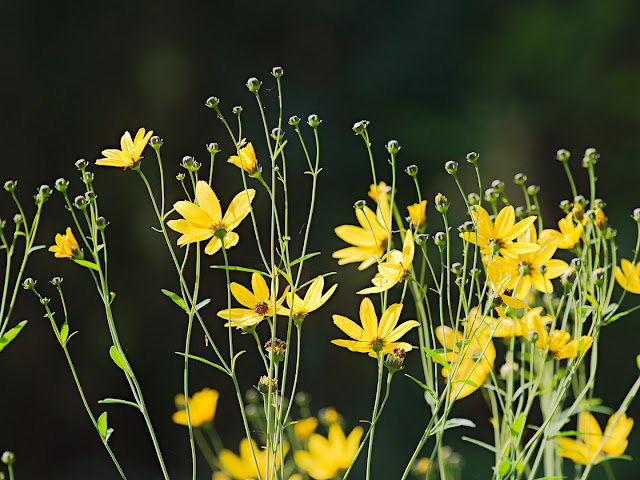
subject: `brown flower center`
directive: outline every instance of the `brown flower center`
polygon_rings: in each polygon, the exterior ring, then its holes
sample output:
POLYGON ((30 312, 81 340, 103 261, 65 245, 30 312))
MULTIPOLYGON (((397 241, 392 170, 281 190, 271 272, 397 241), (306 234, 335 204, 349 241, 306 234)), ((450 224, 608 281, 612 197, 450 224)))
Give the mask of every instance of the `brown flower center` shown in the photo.
POLYGON ((254 312, 258 314, 263 316, 268 312, 269 308, 267 302, 261 301, 254 306, 254 312))

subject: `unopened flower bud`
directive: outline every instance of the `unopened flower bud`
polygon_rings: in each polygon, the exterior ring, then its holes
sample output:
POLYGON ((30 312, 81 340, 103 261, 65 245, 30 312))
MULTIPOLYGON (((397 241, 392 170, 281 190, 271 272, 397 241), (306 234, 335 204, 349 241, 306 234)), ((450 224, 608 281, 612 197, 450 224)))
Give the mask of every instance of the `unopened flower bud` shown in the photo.
POLYGON ((519 173, 514 176, 514 183, 521 185, 523 185, 525 184, 527 180, 527 176, 526 175, 522 173, 519 173))
POLYGON ((352 130, 357 134, 361 134, 365 131, 367 127, 370 122, 366 120, 362 120, 357 122, 353 125, 352 130))
POLYGON ((491 183, 491 187, 499 193, 503 193, 504 191, 504 186, 505 186, 504 182, 498 179, 496 179, 491 183))
POLYGON ((77 196, 74 201, 74 204, 76 208, 81 209, 81 210, 86 209, 87 202, 84 196, 77 196))
POLYGON ((34 288, 37 281, 29 277, 24 280, 22 284, 23 288, 30 290, 34 288))
POLYGON ((455 278, 454 282, 457 286, 461 287, 465 282, 466 284, 466 279, 463 278, 465 277, 459 276, 455 278))
POLYGON ((583 166, 585 167, 589 165, 594 165, 599 160, 600 156, 600 155, 596 150, 595 148, 589 148, 585 150, 585 152, 583 160, 583 166))
POLYGON ((454 275, 459 276, 463 273, 463 266, 461 263, 457 262, 456 262, 451 265, 451 270, 454 275))
POLYGON ((277 66, 272 68, 271 74, 276 78, 280 78, 283 76, 284 72, 282 67, 277 66))
POLYGON ((469 163, 476 164, 479 158, 479 154, 478 154, 475 152, 471 152, 466 155, 466 159, 469 163))
POLYGON ((527 189, 527 193, 532 196, 534 196, 538 194, 540 190, 540 186, 536 185, 529 185, 527 189))
POLYGON ((42 297, 40 300, 40 302, 43 306, 47 306, 50 302, 50 299, 46 297, 42 297))
POLYGON ((544 264, 539 264, 537 268, 538 272, 542 274, 544 276, 547 272, 547 266, 544 264))
POLYGON ((214 233, 214 236, 219 239, 222 240, 225 238, 228 232, 224 227, 217 227, 214 233))
POLYGON ((83 159, 80 159, 75 162, 75 164, 76 168, 80 171, 83 171, 88 167, 89 163, 87 160, 83 159))
POLYGON ((277 379, 271 380, 268 376, 264 375, 260 377, 258 384, 256 388, 260 393, 264 394, 268 394, 271 385, 271 391, 274 392, 277 390, 277 379))
POLYGON ((157 150, 158 149, 163 145, 164 141, 158 136, 152 136, 150 139, 149 143, 153 148, 157 150))
POLYGON ((584 196, 582 195, 577 195, 574 199, 574 205, 577 204, 584 208, 585 207, 587 202, 584 196))
POLYGON ((500 196, 500 193, 494 189, 490 188, 486 190, 484 195, 484 199, 489 202, 493 202, 497 200, 500 196))
POLYGON ((182 158, 181 166, 187 169, 189 169, 193 166, 194 158, 191 156, 186 156, 182 158))
POLYGON ((567 214, 571 211, 571 203, 567 200, 562 200, 559 205, 559 206, 564 213, 567 214))
POLYGON ((446 244, 446 236, 444 232, 437 232, 434 236, 434 244, 440 248, 444 247, 446 244))
POLYGON ((532 330, 528 332, 527 339, 532 343, 538 342, 537 341, 539 336, 537 331, 533 330, 532 330))
POLYGON ((53 286, 57 287, 62 283, 63 279, 62 277, 54 277, 50 282, 53 286))
POLYGON ((271 136, 273 139, 278 140, 278 139, 283 137, 284 135, 284 134, 281 129, 276 127, 277 128, 272 129, 271 136))
POLYGON ((260 90, 261 82, 257 79, 258 78, 252 77, 247 80, 247 81, 246 85, 249 90, 254 93, 256 93, 260 90))
POLYGON ((447 172, 448 173, 452 175, 456 173, 458 168, 458 166, 457 162, 453 161, 447 161, 445 165, 445 169, 447 172))
POLYGON ((21 225, 24 221, 24 220, 21 214, 15 214, 13 218, 14 223, 17 225, 21 225))
POLYGON ((96 218, 96 225, 99 230, 104 230, 108 224, 105 217, 101 216, 100 216, 96 218))
POLYGON ((242 106, 236 106, 232 108, 232 113, 238 116, 240 116, 243 110, 242 106))
POLYGON ((596 211, 591 209, 588 209, 585 214, 586 218, 590 221, 595 221, 596 219, 596 211))
POLYGON ((404 368, 404 360, 406 353, 404 349, 397 347, 393 349, 393 353, 387 355, 384 362, 387 368, 392 375, 395 372, 404 368))
POLYGON ((55 188, 60 192, 64 192, 67 190, 69 183, 66 179, 62 178, 58 178, 55 183, 55 188))
POLYGON ((602 199, 598 198, 594 200, 593 208, 598 209, 604 209, 606 206, 606 202, 602 199))
POLYGON ((568 161, 570 156, 570 152, 565 149, 559 149, 556 153, 556 159, 561 162, 566 162, 568 161))
POLYGON ((180 173, 176 175, 176 179, 181 182, 185 179, 185 175, 184 173, 180 173))
POLYGON ((219 103, 219 99, 217 97, 211 96, 213 97, 210 97, 206 100, 205 105, 206 106, 209 108, 215 108, 217 107, 219 103))
POLYGON ((546 321, 542 322, 542 327, 548 332, 550 332, 554 322, 552 321, 554 320, 544 320, 546 321))
POLYGON ((395 140, 391 140, 387 143, 386 147, 389 153, 392 154, 397 154, 402 147, 398 144, 400 143, 395 140))
POLYGON ((97 197, 96 193, 93 191, 89 191, 85 193, 85 199, 89 202, 95 201, 97 197))
POLYGON ((614 239, 617 235, 617 230, 611 227, 607 227, 604 233, 604 236, 606 240, 610 240, 614 239))
POLYGON ((269 353, 274 362, 277 363, 283 359, 285 355, 286 346, 286 342, 275 337, 272 347, 272 343, 271 338, 264 346, 265 350, 269 353))
POLYGON ((577 270, 581 265, 581 259, 579 258, 575 258, 571 260, 570 265, 577 270))
POLYGON ((575 281, 577 277, 577 273, 575 269, 576 268, 570 267, 565 270, 561 277, 561 281, 562 285, 566 287, 570 287, 575 281))
POLYGON ((594 270, 592 274, 592 277, 595 285, 601 285, 604 283, 605 271, 603 268, 599 268, 595 270, 594 270))
POLYGON ((94 181, 94 175, 93 173, 89 171, 85 171, 83 174, 82 179, 84 183, 88 185, 89 184, 94 181))
POLYGON ((467 198, 470 205, 479 205, 481 201, 480 197, 478 193, 473 192, 469 194, 468 194, 467 198))
POLYGON ((515 214, 518 218, 523 219, 526 215, 527 213, 524 207, 520 206, 517 206, 515 210, 515 214))
POLYGON ((428 234, 419 234, 414 237, 414 240, 416 244, 421 246, 425 245, 428 238, 428 234))
POLYGON ((410 166, 406 167, 405 171, 409 176, 414 177, 417 175, 418 171, 418 166, 416 165, 408 165, 410 166))
POLYGON ((478 268, 474 268, 469 271, 469 272, 472 277, 477 277, 481 274, 481 270, 478 268))
POLYGON ((11 465, 13 464, 15 460, 15 456, 13 452, 9 451, 5 451, 2 455, 1 459, 3 463, 7 465, 11 465))
POLYGON ((13 192, 15 189, 17 185, 17 182, 13 180, 9 180, 5 182, 4 186, 5 190, 9 192, 13 192))
POLYGON ((435 206, 437 210, 441 213, 446 213, 449 207, 449 203, 447 198, 442 194, 438 193, 435 198, 435 206))
POLYGON ((354 203, 354 209, 363 209, 366 205, 366 204, 365 200, 359 200, 354 203))
POLYGON ((469 221, 465 221, 463 224, 458 227, 458 231, 462 233, 467 233, 471 232, 475 230, 473 223, 474 222, 469 221))
POLYGON ((299 117, 295 115, 294 115, 290 117, 288 121, 289 125, 296 126, 298 125, 300 121, 301 121, 299 117))
POLYGON ((207 151, 211 154, 215 154, 221 151, 218 144, 214 142, 207 144, 206 147, 207 151))

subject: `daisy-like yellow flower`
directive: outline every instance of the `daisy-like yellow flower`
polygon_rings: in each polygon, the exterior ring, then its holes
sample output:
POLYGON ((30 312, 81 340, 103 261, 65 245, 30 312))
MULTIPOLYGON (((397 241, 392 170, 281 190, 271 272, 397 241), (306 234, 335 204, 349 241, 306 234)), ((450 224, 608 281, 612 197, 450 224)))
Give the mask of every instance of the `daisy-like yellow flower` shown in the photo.
POLYGON ((536 244, 541 248, 537 250, 508 257, 494 257, 491 263, 503 273, 510 275, 509 289, 515 289, 514 296, 518 298, 524 298, 532 286, 537 290, 544 293, 553 293, 553 286, 550 280, 561 276, 569 267, 567 263, 562 260, 552 258, 557 249, 558 238, 551 235, 544 235, 538 240, 535 226, 531 225, 528 230, 518 237, 518 243, 536 244), (544 275, 539 269, 544 266, 544 275))
POLYGON ((379 324, 374 306, 370 299, 366 297, 362 301, 360 307, 360 318, 363 328, 351 320, 341 315, 333 315, 334 324, 354 340, 331 340, 335 344, 347 348, 352 351, 366 353, 373 357, 377 357, 382 353, 391 354, 395 348, 400 348, 408 352, 413 348, 409 343, 396 341, 411 329, 420 324, 414 320, 409 320, 396 327, 402 310, 402 304, 393 304, 383 313, 379 324))
POLYGON ((96 161, 96 165, 120 167, 128 168, 132 166, 142 158, 142 152, 144 149, 153 133, 153 131, 145 132, 145 128, 140 128, 133 140, 130 133, 126 131, 121 138, 121 149, 106 149, 101 152, 105 157, 96 161))
POLYGON ((622 258, 620 266, 615 267, 615 278, 619 285, 624 289, 635 294, 640 294, 640 262, 634 265, 628 260, 622 258))
POLYGON ((477 204, 473 215, 476 225, 476 232, 460 233, 462 238, 481 247, 481 254, 496 256, 500 254, 506 257, 510 257, 538 250, 539 246, 534 243, 517 243, 513 241, 531 226, 537 217, 531 215, 515 224, 515 212, 513 206, 506 206, 498 213, 494 225, 487 211, 477 204))
MULTIPOLYGON (((189 414, 192 427, 198 427, 207 422, 213 421, 216 411, 219 394, 218 391, 209 388, 205 388, 188 398, 189 414)), ((185 406, 185 399, 183 394, 178 394, 175 398, 175 403, 179 410, 174 413, 172 417, 173 422, 182 425, 188 425, 188 418, 185 406)))
POLYGON ((248 438, 243 438, 240 443, 239 452, 239 456, 227 449, 222 450, 219 455, 219 459, 222 469, 230 475, 234 479, 238 480, 253 479, 259 479, 251 452, 253 448, 260 474, 260 478, 264 479, 268 478, 267 473, 267 464, 270 471, 275 461, 276 469, 279 469, 283 455, 286 456, 288 449, 288 444, 285 443, 281 452, 279 446, 275 457, 271 452, 267 453, 266 449, 259 449, 253 438, 250 445, 248 438))
POLYGON ((324 277, 317 277, 310 285, 303 300, 297 294, 289 292, 284 296, 287 304, 287 308, 283 307, 278 313, 288 316, 290 315, 295 321, 301 321, 310 313, 321 307, 333 294, 337 287, 337 284, 333 285, 323 296, 322 292, 324 287, 324 277))
POLYGON ((338 473, 347 469, 355 457, 363 431, 362 427, 355 427, 347 437, 340 426, 334 423, 330 426, 327 438, 315 433, 309 438, 308 451, 302 449, 294 453, 294 460, 298 466, 316 480, 327 480, 336 477, 338 473))
POLYGON ((276 312, 279 316, 284 313, 280 307, 284 300, 284 295, 279 300, 274 301, 277 293, 277 285, 276 292, 271 292, 264 278, 259 273, 253 272, 251 281, 253 293, 245 287, 235 282, 230 284, 231 292, 235 299, 246 308, 234 308, 222 310, 217 313, 218 317, 231 321, 224 326, 232 326, 242 328, 250 327, 259 323, 266 317, 273 317, 274 313, 274 304, 275 302, 276 312))
POLYGON ((529 307, 526 303, 511 296, 512 292, 508 287, 512 282, 511 273, 500 268, 500 265, 495 262, 491 262, 488 266, 487 273, 494 292, 491 298, 491 302, 497 313, 504 319, 509 319, 504 311, 503 305, 516 310, 529 307))
POLYGON ((232 232, 249 213, 251 208, 251 203, 255 195, 255 190, 251 189, 245 190, 234 196, 223 218, 219 200, 206 181, 198 181, 196 188, 196 199, 197 205, 188 201, 179 201, 174 204, 175 210, 185 218, 167 221, 167 225, 173 230, 183 234, 178 240, 178 245, 182 246, 187 244, 206 240, 213 237, 205 248, 205 254, 214 255, 222 246, 221 238, 224 238, 224 245, 225 249, 231 248, 237 244, 239 239, 238 233, 232 232))
POLYGON ((391 213, 386 193, 382 192, 379 196, 380 200, 375 214, 366 204, 363 208, 355 208, 356 214, 360 227, 349 225, 338 226, 335 230, 336 235, 353 246, 342 249, 333 253, 333 257, 339 259, 339 265, 356 262, 362 262, 357 269, 362 270, 377 262, 386 252, 386 248, 389 237, 389 228, 391 220, 391 213))
POLYGON ((588 465, 599 461, 602 455, 613 456, 618 456, 623 454, 628 444, 627 438, 633 426, 634 421, 623 413, 614 413, 609 419, 604 434, 595 418, 588 412, 580 412, 578 418, 578 430, 582 435, 582 442, 577 440, 566 437, 558 437, 558 454, 579 464, 588 465), (601 450, 600 455, 597 450, 601 450))
POLYGON ((371 184, 369 189, 368 196, 377 203, 380 201, 381 204, 385 200, 388 204, 388 194, 391 190, 391 187, 384 182, 379 182, 377 187, 373 184, 371 184))
POLYGON ((378 270, 378 274, 372 279, 373 287, 363 289, 357 292, 359 294, 364 294, 379 293, 388 290, 398 283, 400 283, 408 277, 410 268, 413 261, 415 250, 415 246, 413 236, 409 229, 405 237, 402 253, 396 250, 390 252, 386 262, 377 265, 378 270))
POLYGON ((57 258, 73 258, 82 259, 82 253, 70 227, 67 227, 65 234, 56 233, 55 240, 56 244, 48 248, 49 252, 54 252, 54 256, 57 258))
POLYGON ((251 142, 250 142, 238 151, 238 155, 232 156, 228 159, 228 163, 231 163, 244 170, 250 175, 255 175, 260 172, 260 168, 258 164, 254 148, 251 142))
POLYGON ((411 223, 414 227, 418 228, 426 222, 426 210, 427 200, 422 200, 420 204, 416 203, 411 205, 407 207, 408 212, 411 219, 411 223))
POLYGON ((583 225, 580 223, 574 225, 572 212, 558 221, 559 231, 548 229, 543 230, 541 237, 548 235, 554 237, 558 240, 557 248, 562 249, 573 249, 580 240, 583 230, 583 225))
POLYGON ((304 440, 310 437, 315 431, 318 425, 318 419, 314 417, 308 417, 310 418, 301 419, 297 421, 294 425, 294 432, 297 438, 301 440, 304 440))

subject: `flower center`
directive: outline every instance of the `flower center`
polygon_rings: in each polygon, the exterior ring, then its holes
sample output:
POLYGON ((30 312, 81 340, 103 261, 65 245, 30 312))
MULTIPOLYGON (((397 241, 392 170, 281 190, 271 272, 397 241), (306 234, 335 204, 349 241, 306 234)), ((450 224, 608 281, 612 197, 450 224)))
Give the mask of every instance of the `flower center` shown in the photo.
POLYGON ((254 312, 258 314, 263 316, 268 312, 269 308, 267 302, 261 301, 254 306, 254 312))
POLYGON ((489 245, 491 252, 493 255, 497 255, 502 247, 503 247, 503 243, 502 239, 489 239, 489 245))
POLYGON ((377 338, 371 342, 371 347, 373 351, 377 354, 379 354, 382 350, 384 346, 384 340, 380 339, 381 338, 377 338))

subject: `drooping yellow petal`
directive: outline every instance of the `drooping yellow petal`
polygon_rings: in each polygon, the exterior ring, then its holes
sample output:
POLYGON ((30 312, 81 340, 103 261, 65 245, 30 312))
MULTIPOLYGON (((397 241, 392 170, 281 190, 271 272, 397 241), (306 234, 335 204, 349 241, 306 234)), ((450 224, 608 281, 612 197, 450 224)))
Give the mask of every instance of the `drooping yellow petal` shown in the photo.
POLYGON ((249 213, 251 209, 251 203, 254 198, 256 193, 254 189, 248 189, 241 192, 236 195, 230 204, 222 220, 222 222, 227 229, 228 230, 234 230, 239 224, 249 213))

